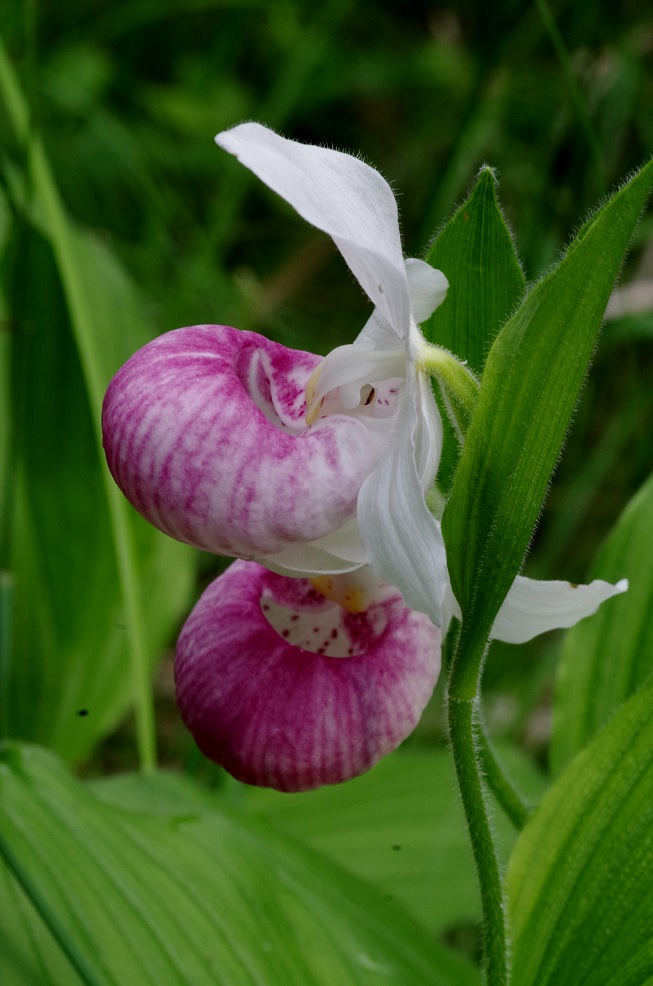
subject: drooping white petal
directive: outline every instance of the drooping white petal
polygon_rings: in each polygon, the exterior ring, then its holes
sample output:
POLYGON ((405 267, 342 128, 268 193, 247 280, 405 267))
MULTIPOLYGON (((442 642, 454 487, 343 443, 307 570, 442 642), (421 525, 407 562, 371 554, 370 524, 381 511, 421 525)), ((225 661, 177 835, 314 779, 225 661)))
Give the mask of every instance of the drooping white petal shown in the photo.
POLYGON ((215 142, 232 154, 286 201, 307 221, 331 236, 361 286, 373 303, 401 336, 408 323, 410 305, 399 231, 396 201, 390 187, 378 172, 357 158, 334 150, 291 141, 256 123, 246 123, 217 135, 215 142))
POLYGON ((460 607, 454 594, 450 582, 448 581, 444 596, 443 607, 443 622, 441 627, 443 638, 445 638, 449 629, 452 619, 455 618, 461 622, 462 616, 460 607))
POLYGON ((435 269, 425 262, 415 258, 408 258, 405 262, 412 311, 415 320, 418 324, 429 318, 434 311, 444 300, 449 286, 447 278, 440 270, 435 269))
MULTIPOLYGON (((305 544, 270 555, 257 557, 254 560, 263 567, 276 574, 291 578, 309 577, 314 575, 331 574, 344 574, 356 570, 361 563, 348 561, 312 544, 305 544)), ((361 564, 365 564, 364 558, 361 564)))
POLYGON ((418 426, 415 433, 415 462, 424 495, 429 490, 435 480, 441 457, 443 441, 443 426, 441 417, 434 398, 430 379, 421 374, 417 374, 416 386, 418 405, 418 426))
POLYGON ((304 577, 319 574, 346 574, 366 565, 366 556, 360 535, 357 517, 355 516, 332 533, 310 543, 294 546, 270 556, 256 558, 257 562, 274 573, 291 577, 304 577))
MULTIPOLYGON (((358 515, 360 531, 368 562, 383 579, 399 588, 408 606, 413 609, 427 614, 435 625, 443 626, 442 607, 448 581, 445 546, 439 525, 426 506, 424 495, 423 478, 418 472, 416 445, 423 446, 420 433, 421 399, 417 377, 409 374, 406 384, 406 394, 391 437, 388 451, 379 465, 363 483, 358 499, 358 515)), ((437 461, 442 437, 435 446, 437 461)), ((436 419, 430 414, 432 428, 436 419)))
POLYGON ((313 542, 314 547, 324 550, 350 562, 362 565, 365 561, 365 553, 360 535, 358 520, 355 516, 335 531, 313 542))
POLYGON ((497 616, 491 634, 493 638, 510 643, 523 643, 548 630, 571 627, 585 617, 594 614, 604 601, 627 590, 629 582, 624 579, 613 585, 602 580, 595 580, 588 585, 576 585, 566 581, 541 581, 517 576, 497 616))

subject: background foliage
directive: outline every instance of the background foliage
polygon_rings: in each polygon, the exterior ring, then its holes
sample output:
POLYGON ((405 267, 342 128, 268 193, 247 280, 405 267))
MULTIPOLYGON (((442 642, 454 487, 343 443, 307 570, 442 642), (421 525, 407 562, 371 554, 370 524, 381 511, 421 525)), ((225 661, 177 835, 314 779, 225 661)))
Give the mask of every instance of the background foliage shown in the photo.
MULTIPOLYGON (((549 268, 589 210, 653 148, 653 14, 643 4, 502 1, 496 4, 327 0, 319 6, 294 0, 143 0, 47 4, 26 0, 0 8, 0 34, 18 83, 4 80, 0 111, 0 562, 2 595, 0 723, 3 735, 49 746, 87 777, 152 762, 150 677, 154 667, 158 745, 163 762, 220 789, 220 808, 241 806, 397 899, 430 934, 475 958, 479 907, 469 855, 444 745, 441 686, 402 762, 402 751, 368 777, 340 789, 289 800, 240 788, 202 761, 178 720, 171 696, 170 651, 180 622, 206 581, 224 564, 157 537, 116 496, 104 469, 97 428, 102 389, 123 360, 153 334, 196 322, 221 322, 259 331, 289 345, 321 353, 350 340, 367 316, 366 304, 331 244, 301 221, 212 143, 216 131, 254 117, 292 137, 358 151, 391 181, 399 196, 406 251, 423 256, 438 229, 465 197, 483 162, 498 170, 501 203, 528 283, 549 268), (458 886, 432 900, 433 886, 458 886)), ((631 576, 628 551, 650 527, 649 485, 630 506, 625 525, 596 559, 602 541, 651 472, 653 333, 653 224, 649 215, 640 225, 623 281, 642 285, 643 310, 609 318, 529 557, 528 574, 583 581, 593 563, 602 577, 631 576)), ((549 637, 519 648, 495 644, 487 667, 485 712, 513 772, 535 801, 546 785, 552 699, 560 638, 549 637)), ((614 709, 614 685, 607 675, 594 705, 588 699, 584 724, 569 719, 570 692, 556 702, 553 765, 558 772, 614 709)), ((578 654, 597 654, 596 622, 568 635, 558 683, 585 681, 578 654)), ((617 688, 622 701, 650 675, 650 646, 632 638, 622 644, 632 676, 617 688)), ((83 838, 93 832, 95 809, 88 800, 83 838)), ((47 770, 36 757, 24 769, 36 778, 47 770)), ((528 844, 512 869, 515 886, 528 844)), ((505 854, 515 837, 505 825, 505 854)), ((33 891, 44 907, 49 888, 33 891)), ((118 787, 117 811, 129 794, 118 787)))

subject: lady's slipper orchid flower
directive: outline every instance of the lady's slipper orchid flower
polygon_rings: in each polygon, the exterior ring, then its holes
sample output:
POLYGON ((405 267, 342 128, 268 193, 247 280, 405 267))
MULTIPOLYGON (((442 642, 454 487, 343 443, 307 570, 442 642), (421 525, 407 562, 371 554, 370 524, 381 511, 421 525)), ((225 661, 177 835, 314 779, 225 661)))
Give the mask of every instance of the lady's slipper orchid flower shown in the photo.
POLYGON ((360 160, 341 152, 291 142, 256 124, 246 124, 218 136, 217 141, 290 202, 302 216, 331 236, 376 309, 355 345, 335 351, 327 360, 287 349, 253 334, 216 326, 198 326, 166 334, 136 353, 111 381, 104 403, 103 430, 108 463, 119 486, 142 515, 168 534, 207 550, 259 560, 276 571, 291 574, 344 572, 370 562, 384 580, 399 585, 408 605, 426 613, 440 626, 447 581, 445 550, 439 526, 426 507, 424 494, 434 481, 441 449, 442 426, 428 378, 415 370, 425 343, 416 326, 443 300, 448 283, 442 274, 420 261, 403 261, 395 198, 383 177, 360 160))
MULTIPOLYGON (((379 423, 388 443, 377 465, 362 483, 358 497, 357 519, 315 543, 265 559, 264 563, 277 571, 298 575, 329 568, 320 552, 327 551, 351 562, 368 563, 384 580, 399 587, 408 606, 426 614, 445 633, 452 615, 461 615, 449 584, 441 527, 426 507, 425 494, 434 482, 441 454, 442 426, 429 378, 444 352, 426 342, 417 327, 443 301, 448 285, 444 275, 418 260, 403 261, 395 200, 389 187, 379 174, 354 158, 335 151, 289 141, 253 122, 218 135, 215 140, 289 203, 305 219, 331 236, 376 309, 353 345, 337 348, 318 364, 309 381, 306 393, 308 424, 348 411, 355 412, 372 397, 388 406, 390 422, 379 423), (387 397, 395 394, 398 383, 402 385, 397 403, 387 397)), ((549 629, 567 627, 595 612, 604 600, 628 588, 625 579, 615 586, 597 579, 588 587, 561 581, 545 582, 518 577, 496 618, 491 636, 509 642, 523 642, 549 629)))
MULTIPOLYGON (((385 582, 398 586, 408 607, 428 615, 443 632, 458 609, 449 585, 441 528, 426 506, 425 493, 435 480, 441 450, 442 426, 428 377, 438 350, 426 343, 417 327, 443 300, 448 285, 443 275, 419 260, 403 260, 395 199, 389 186, 375 170, 350 155, 288 140, 257 124, 247 123, 217 136, 216 140, 317 227, 330 235, 376 308, 354 345, 339 348, 324 358, 287 349, 256 334, 220 326, 196 326, 165 334, 135 354, 110 383, 103 410, 103 434, 108 463, 119 486, 137 509, 163 532, 209 551, 256 560, 277 573, 297 576, 342 573, 370 564, 385 582)), ((625 588, 596 582, 578 589, 564 582, 544 583, 518 578, 497 617, 493 636, 517 643, 553 627, 568 626, 595 610, 605 598, 625 588)))
POLYGON ((205 591, 183 627, 177 646, 175 668, 177 699, 183 718, 202 751, 243 782, 293 792, 341 782, 364 772, 397 746, 413 730, 433 690, 440 670, 440 632, 425 615, 408 610, 399 592, 386 584, 345 576, 323 577, 321 587, 329 592, 329 599, 308 580, 282 577, 252 562, 237 561, 205 591))

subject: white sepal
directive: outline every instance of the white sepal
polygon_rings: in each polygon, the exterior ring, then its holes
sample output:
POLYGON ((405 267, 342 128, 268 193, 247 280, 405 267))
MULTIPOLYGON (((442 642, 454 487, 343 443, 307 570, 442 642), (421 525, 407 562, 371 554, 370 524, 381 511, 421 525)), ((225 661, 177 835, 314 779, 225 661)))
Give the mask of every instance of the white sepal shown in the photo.
POLYGON ((373 303, 401 336, 408 323, 410 306, 399 228, 396 202, 390 187, 379 173, 359 159, 335 150, 291 141, 256 123, 249 122, 218 134, 215 142, 233 155, 287 202, 307 221, 331 236, 361 286, 373 303))
POLYGON ((548 630, 571 627, 584 618, 595 613, 604 601, 627 590, 629 581, 623 579, 614 585, 602 580, 595 580, 588 585, 578 585, 559 580, 541 581, 518 576, 515 580, 495 620, 491 636, 495 639, 510 643, 523 643, 548 630))

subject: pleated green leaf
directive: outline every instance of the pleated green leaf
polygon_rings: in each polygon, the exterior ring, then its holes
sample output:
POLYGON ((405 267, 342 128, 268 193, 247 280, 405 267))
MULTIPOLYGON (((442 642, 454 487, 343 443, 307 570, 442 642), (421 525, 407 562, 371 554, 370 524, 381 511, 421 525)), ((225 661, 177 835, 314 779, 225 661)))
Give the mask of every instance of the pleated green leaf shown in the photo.
POLYGON ((477 408, 471 422, 443 521, 452 585, 463 612, 463 645, 478 656, 484 647, 497 612, 520 567, 540 512, 591 357, 607 302, 630 239, 653 180, 653 161, 642 169, 592 216, 577 236, 558 265, 533 288, 495 340, 485 366, 477 408))
MULTIPOLYGON (((32 902, 32 920, 41 917, 77 975, 55 984, 138 984, 212 986, 216 983, 271 986, 396 983, 463 986, 480 982, 476 969, 435 942, 398 905, 308 849, 241 811, 223 808, 188 781, 173 775, 125 778, 86 787, 75 780, 52 755, 37 748, 8 745, 0 763, 0 850, 14 877, 32 902)), ((1 982, 24 982, 13 974, 12 955, 24 962, 28 945, 23 940, 0 954, 1 982)))
POLYGON ((584 621, 566 633, 558 668, 554 709, 551 760, 553 769, 557 774, 584 747, 614 711, 650 677, 653 670, 653 566, 650 561, 653 542, 653 477, 651 477, 630 502, 592 568, 591 576, 613 582, 625 577, 629 579, 629 591, 606 604, 591 620, 584 621))
MULTIPOLYGON (((247 789, 246 803, 283 830, 303 840, 354 873, 370 881, 401 902, 432 932, 441 933, 461 924, 480 921, 481 913, 477 879, 450 752, 445 749, 396 751, 368 773, 348 783, 301 794, 290 799, 271 790, 247 789)), ((509 749, 506 754, 512 772, 539 798, 542 785, 535 769, 509 749)), ((495 822, 498 842, 506 859, 516 834, 501 812, 497 812, 495 822)))
POLYGON ((481 920, 480 899, 472 856, 450 756, 447 750, 403 751, 385 759, 373 771, 344 785, 324 788, 288 799, 268 790, 253 790, 247 794, 247 804, 286 831, 304 840, 356 874, 373 882, 406 905, 429 930, 440 933, 460 923, 481 920))
POLYGON ((12 308, 12 381, 10 407, 13 428, 9 518, 8 557, 4 561, 15 578, 15 614, 8 654, 2 668, 9 734, 49 744, 72 761, 88 754, 100 736, 111 730, 133 701, 136 707, 141 760, 150 765, 154 760, 150 686, 151 668, 188 604, 194 564, 193 552, 154 531, 127 505, 108 474, 101 444, 100 413, 104 390, 114 372, 147 338, 137 294, 107 249, 90 235, 77 229, 62 207, 43 149, 29 129, 26 106, 5 55, 0 46, 0 92, 22 151, 24 170, 6 158, 3 175, 14 214, 12 233, 1 260, 4 293, 12 308))
MULTIPOLYGON (((480 378, 490 347, 500 328, 516 305, 524 289, 524 277, 515 253, 514 245, 500 208, 497 197, 497 182, 492 169, 484 166, 470 195, 438 234, 426 257, 428 263, 444 272, 450 282, 445 303, 421 327, 428 340, 447 349, 468 365, 480 378)), ((446 490, 450 488, 459 452, 459 442, 446 414, 446 404, 442 404, 445 436, 438 480, 441 489, 446 490)), ((445 399, 436 387, 436 396, 441 403, 445 399)))
POLYGON ((653 686, 649 684, 626 703, 590 744, 572 762, 549 791, 520 836, 511 859, 506 882, 510 924, 512 928, 513 983, 518 986, 642 986, 653 981, 653 705, 653 686))
MULTIPOLYGON (((129 625, 131 617, 125 609, 117 547, 107 495, 112 496, 96 426, 97 401, 91 401, 55 259, 49 241, 32 226, 24 226, 5 259, 4 280, 15 303, 12 353, 13 377, 11 412, 15 458, 11 481, 13 501, 9 564, 14 576, 15 594, 9 657, 4 684, 9 734, 49 744, 72 761, 83 757, 121 718, 133 697, 129 625), (30 284, 30 291, 19 293, 18 286, 30 284)), ((117 507, 124 512, 123 549, 130 543, 142 598, 143 656, 151 668, 186 606, 192 583, 193 553, 159 534, 126 507, 117 507)), ((115 272, 104 251, 79 233, 74 240, 80 256, 79 277, 92 261, 96 303, 116 318, 116 336, 124 341, 140 323, 134 315, 129 285, 115 272)), ((113 361, 98 355, 108 377, 113 361)))
POLYGON ((77 986, 83 982, 66 956, 3 860, 0 860, 0 912, 2 916, 0 923, 0 977, 4 986, 77 986))
POLYGON ((427 339, 451 351, 480 376, 491 345, 501 326, 516 305, 524 289, 524 277, 517 258, 512 240, 497 199, 497 181, 491 168, 486 166, 481 169, 472 192, 439 233, 425 258, 430 265, 443 271, 449 282, 446 300, 421 328, 427 339))

